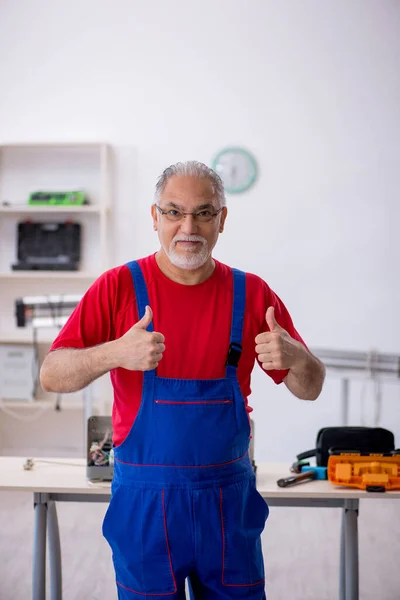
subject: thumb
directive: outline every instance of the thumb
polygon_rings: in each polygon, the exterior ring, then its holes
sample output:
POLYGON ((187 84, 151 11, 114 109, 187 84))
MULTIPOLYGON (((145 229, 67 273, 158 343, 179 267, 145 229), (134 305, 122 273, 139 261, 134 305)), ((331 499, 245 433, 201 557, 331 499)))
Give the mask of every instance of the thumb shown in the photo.
POLYGON ((153 314, 152 310, 150 306, 146 306, 145 314, 144 315, 141 320, 136 323, 133 327, 135 328, 146 329, 151 322, 153 318, 153 314))
POLYGON ((281 329, 275 318, 274 310, 274 306, 270 306, 267 310, 266 315, 266 321, 269 328, 271 332, 277 331, 281 329))

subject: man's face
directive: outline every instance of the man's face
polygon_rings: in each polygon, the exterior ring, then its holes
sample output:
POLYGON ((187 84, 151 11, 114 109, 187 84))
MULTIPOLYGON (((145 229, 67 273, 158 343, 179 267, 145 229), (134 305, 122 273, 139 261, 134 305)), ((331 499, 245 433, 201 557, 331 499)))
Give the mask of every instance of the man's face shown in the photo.
MULTIPOLYGON (((201 222, 192 215, 187 215, 176 222, 169 220, 167 215, 162 215, 153 204, 152 212, 154 227, 158 232, 159 239, 162 247, 172 264, 180 268, 192 270, 202 267, 207 261, 217 241, 219 233, 223 231, 227 211, 226 207, 208 222, 201 222)), ((167 183, 159 200, 159 208, 175 216, 178 212, 202 214, 213 214, 221 208, 215 196, 213 186, 208 179, 189 176, 173 176, 167 183)))

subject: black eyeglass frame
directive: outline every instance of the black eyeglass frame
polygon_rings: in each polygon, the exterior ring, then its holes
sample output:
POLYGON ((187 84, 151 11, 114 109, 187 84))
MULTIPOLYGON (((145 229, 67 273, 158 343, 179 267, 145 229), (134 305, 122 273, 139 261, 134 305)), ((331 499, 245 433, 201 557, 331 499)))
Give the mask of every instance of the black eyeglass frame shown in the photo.
MULTIPOLYGON (((172 210, 176 210, 181 216, 176 219, 176 222, 181 220, 183 218, 188 215, 191 215, 195 221, 198 220, 197 213, 195 212, 186 212, 179 210, 181 209, 173 208, 169 209, 172 210)), ((225 207, 222 207, 215 212, 211 214, 209 220, 204 221, 200 221, 198 222, 208 223, 212 221, 223 209, 225 207)), ((156 204, 154 204, 154 205, 161 215, 166 216, 168 215, 168 211, 163 210, 161 207, 156 204)), ((202 212, 202 210, 199 210, 198 213, 202 212)), ((172 222, 175 219, 171 219, 172 222)))

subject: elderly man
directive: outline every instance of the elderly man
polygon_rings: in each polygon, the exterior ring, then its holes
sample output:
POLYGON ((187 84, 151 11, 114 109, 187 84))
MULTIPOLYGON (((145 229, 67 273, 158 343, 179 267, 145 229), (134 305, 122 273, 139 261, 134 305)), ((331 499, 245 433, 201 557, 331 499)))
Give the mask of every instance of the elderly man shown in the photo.
POLYGON ((223 184, 217 173, 201 163, 193 161, 167 167, 158 181, 151 214, 161 247, 155 254, 107 271, 91 286, 60 333, 41 367, 41 384, 46 391, 70 392, 82 389, 98 377, 110 371, 114 391, 113 422, 115 467, 111 499, 102 530, 112 549, 119 600, 146 596, 184 598, 185 578, 189 578, 195 599, 265 598, 264 570, 260 538, 269 509, 257 491, 248 452, 250 434, 249 413, 250 378, 255 360, 276 383, 283 382, 297 398, 315 400, 321 392, 325 368, 306 348, 282 302, 261 278, 226 266, 212 257, 213 248, 224 229, 227 213, 223 184))

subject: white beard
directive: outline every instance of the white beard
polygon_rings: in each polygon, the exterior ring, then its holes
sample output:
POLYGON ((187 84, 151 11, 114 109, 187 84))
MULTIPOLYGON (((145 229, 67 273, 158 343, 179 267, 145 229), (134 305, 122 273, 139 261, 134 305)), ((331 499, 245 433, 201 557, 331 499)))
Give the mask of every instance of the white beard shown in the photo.
POLYGON ((199 268, 204 265, 210 255, 210 252, 206 241, 203 237, 195 235, 187 235, 179 234, 172 239, 168 251, 165 247, 164 250, 172 264, 179 268, 186 270, 194 270, 199 268), (192 241, 201 242, 202 245, 199 249, 197 246, 193 248, 188 248, 182 253, 176 251, 176 241, 192 241))

